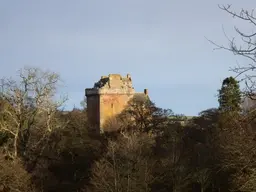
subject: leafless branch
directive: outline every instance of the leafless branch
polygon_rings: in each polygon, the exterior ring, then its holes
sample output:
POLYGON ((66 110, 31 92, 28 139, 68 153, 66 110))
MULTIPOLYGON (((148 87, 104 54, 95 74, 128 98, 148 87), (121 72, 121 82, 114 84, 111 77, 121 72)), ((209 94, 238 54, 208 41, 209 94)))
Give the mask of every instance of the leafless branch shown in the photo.
MULTIPOLYGON (((234 29, 238 36, 244 44, 245 45, 238 45, 235 37, 230 38, 226 33, 223 27, 222 28, 224 35, 226 38, 228 42, 228 46, 222 45, 215 42, 206 38, 210 43, 214 45, 214 50, 217 50, 222 49, 231 52, 235 55, 241 56, 249 60, 250 62, 246 65, 242 66, 238 66, 230 69, 232 71, 236 73, 236 78, 240 77, 242 75, 241 81, 244 81, 246 84, 246 88, 245 92, 248 94, 254 92, 255 92, 255 75, 254 75, 250 73, 255 72, 256 68, 256 32, 248 33, 243 32, 242 30, 235 26, 234 29)), ((256 16, 254 16, 254 11, 253 9, 250 13, 248 10, 243 9, 238 13, 233 10, 232 11, 231 5, 218 5, 218 7, 222 10, 226 12, 234 18, 247 22, 255 29, 256 29, 256 16)))

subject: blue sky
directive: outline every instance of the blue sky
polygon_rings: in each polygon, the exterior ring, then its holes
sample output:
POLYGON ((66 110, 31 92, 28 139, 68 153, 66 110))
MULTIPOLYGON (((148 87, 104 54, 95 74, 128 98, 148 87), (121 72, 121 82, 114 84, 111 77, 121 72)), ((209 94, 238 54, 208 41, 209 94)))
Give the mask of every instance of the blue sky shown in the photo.
MULTIPOLYGON (((204 37, 222 44, 228 45, 222 30, 223 25, 228 35, 232 36, 235 34, 232 26, 236 25, 248 31, 248 26, 234 19, 229 15, 219 9, 217 5, 231 3, 225 0, 196 0, 192 1, 176 0, 75 0, 0 0, 0 76, 14 76, 17 70, 25 66, 34 66, 58 72, 66 86, 61 88, 63 93, 68 93, 69 98, 67 108, 77 107, 84 96, 84 89, 90 87, 102 76, 110 73, 131 74, 136 91, 142 91, 147 88, 152 99, 158 106, 171 109, 176 113, 182 113, 186 115, 196 115, 201 111, 205 109, 218 106, 216 94, 224 77, 235 74, 229 72, 229 68, 236 65, 236 62, 244 62, 230 53, 223 51, 213 51, 213 47, 204 37)), ((246 8, 253 9, 256 3, 252 0, 242 1, 232 0, 234 9, 246 8)))

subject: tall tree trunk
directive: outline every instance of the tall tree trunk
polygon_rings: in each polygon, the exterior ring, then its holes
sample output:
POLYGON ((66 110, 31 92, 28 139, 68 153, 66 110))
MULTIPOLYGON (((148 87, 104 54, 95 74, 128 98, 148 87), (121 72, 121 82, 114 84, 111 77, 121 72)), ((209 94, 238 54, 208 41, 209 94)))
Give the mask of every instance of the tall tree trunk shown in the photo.
POLYGON ((14 150, 14 157, 15 159, 18 155, 18 140, 20 132, 21 126, 21 125, 22 124, 18 123, 16 132, 14 136, 14 140, 13 144, 14 150))
POLYGON ((204 192, 204 188, 202 184, 201 185, 201 190, 199 191, 204 192))

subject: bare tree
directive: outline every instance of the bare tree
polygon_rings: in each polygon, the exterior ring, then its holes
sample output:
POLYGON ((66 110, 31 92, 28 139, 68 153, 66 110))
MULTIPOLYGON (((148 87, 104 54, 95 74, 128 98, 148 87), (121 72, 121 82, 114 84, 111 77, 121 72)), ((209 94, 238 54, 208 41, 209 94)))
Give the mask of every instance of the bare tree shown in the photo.
POLYGON ((202 192, 206 191, 206 190, 209 186, 211 183, 211 170, 207 168, 203 168, 205 169, 201 169, 196 171, 194 176, 196 180, 196 182, 200 184, 200 189, 201 187, 200 191, 202 192))
POLYGON ((113 191, 117 192, 128 191, 143 191, 147 192, 151 190, 150 186, 156 178, 153 176, 152 172, 155 166, 155 162, 151 157, 150 159, 151 148, 154 143, 154 136, 145 133, 135 132, 129 133, 125 132, 121 132, 120 138, 116 141, 109 141, 107 152, 100 160, 96 162, 93 168, 92 173, 92 178, 91 183, 95 191, 113 191))
MULTIPOLYGON (((66 99, 62 99, 61 101, 55 101, 54 98, 57 90, 57 86, 60 79, 58 74, 47 71, 43 71, 37 68, 24 68, 19 71, 19 80, 6 79, 2 80, 2 97, 4 101, 4 106, 1 111, 0 130, 1 132, 5 132, 9 134, 11 139, 11 146, 12 150, 10 150, 10 145, 6 152, 15 159, 21 151, 19 151, 19 143, 26 146, 28 142, 32 129, 39 129, 43 127, 44 135, 52 131, 52 121, 54 120, 54 116, 58 108, 63 104, 66 99), (36 122, 42 121, 43 126, 36 126, 36 122)), ((45 137, 41 137, 41 139, 37 142, 39 143, 45 137)))
POLYGON ((134 129, 147 132, 152 131, 158 132, 161 130, 162 126, 167 124, 170 121, 169 116, 174 113, 170 110, 168 110, 162 109, 156 106, 147 96, 143 95, 136 95, 134 98, 129 101, 127 106, 123 111, 118 117, 121 121, 125 128, 134 128, 134 129))
POLYGON ((216 138, 216 142, 218 142, 218 158, 220 161, 220 171, 224 171, 229 174, 231 186, 234 191, 253 191, 256 189, 252 190, 255 182, 255 166, 256 168, 255 159, 256 155, 255 150, 255 127, 251 126, 250 117, 246 119, 242 120, 236 120, 234 116, 232 120, 230 117, 229 121, 225 121, 218 129, 218 133, 216 138))
POLYGON ((176 125, 170 126, 164 130, 164 134, 161 138, 161 142, 162 148, 165 152, 163 157, 161 158, 160 163, 161 166, 163 170, 161 171, 166 175, 164 179, 162 180, 169 183, 169 187, 173 190, 171 191, 177 192, 184 191, 190 182, 192 176, 189 172, 187 167, 185 165, 187 164, 187 160, 184 147, 183 136, 184 135, 181 124, 177 123, 176 125))
POLYGON ((239 13, 231 9, 231 5, 219 5, 219 8, 232 16, 236 19, 249 23, 248 27, 253 28, 253 32, 249 33, 235 26, 234 29, 239 38, 232 37, 231 38, 224 32, 229 44, 228 46, 222 45, 219 44, 210 40, 209 41, 216 46, 216 49, 223 49, 231 52, 235 55, 241 56, 248 59, 249 63, 246 65, 241 65, 243 66, 238 65, 230 70, 237 73, 237 77, 241 77, 241 81, 244 81, 246 85, 246 91, 245 89, 246 94, 250 96, 251 94, 255 93, 256 89, 255 73, 256 67, 256 29, 256 17, 253 8, 251 11, 243 9, 241 9, 239 13), (238 39, 240 43, 237 42, 238 39))

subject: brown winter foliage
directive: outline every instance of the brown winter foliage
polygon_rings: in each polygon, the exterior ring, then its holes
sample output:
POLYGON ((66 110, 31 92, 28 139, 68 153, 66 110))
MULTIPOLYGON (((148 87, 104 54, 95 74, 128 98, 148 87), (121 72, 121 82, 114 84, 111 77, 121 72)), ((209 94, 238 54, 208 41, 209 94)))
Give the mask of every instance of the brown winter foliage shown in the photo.
POLYGON ((35 113, 41 105, 36 105, 30 108, 21 103, 21 108, 24 112, 21 120, 16 111, 11 109, 16 103, 11 103, 2 96, 1 103, 1 130, 0 140, 1 148, 0 159, 1 163, 0 176, 0 191, 20 191, 24 192, 51 191, 93 191, 97 192, 120 191, 171 191, 176 192, 186 191, 199 192, 208 191, 212 192, 223 191, 254 191, 256 180, 255 119, 253 113, 249 113, 238 115, 225 114, 219 113, 218 109, 209 109, 202 112, 196 117, 184 124, 179 123, 184 117, 175 115, 169 110, 164 110, 155 106, 150 100, 132 100, 122 114, 107 126, 119 126, 119 131, 98 135, 88 132, 86 109, 75 109, 69 112, 64 112, 57 109, 51 117, 48 113, 35 113), (23 123, 19 130, 21 132, 17 140, 16 149, 13 141, 15 137, 10 131, 17 131, 15 124, 8 118, 16 118, 18 122, 23 123), (33 115, 34 120, 28 124, 30 116, 33 115), (47 118, 51 118, 51 123, 47 123, 47 118), (7 127, 13 128, 6 132, 7 127), (170 114, 174 118, 169 118, 170 114))
MULTIPOLYGON (((251 192, 256 191, 256 113, 255 106, 246 106, 246 111, 232 111, 224 112, 216 108, 206 109, 190 120, 181 115, 176 115, 170 110, 159 108, 148 99, 138 98, 131 100, 126 109, 118 116, 110 120, 106 126, 108 130, 118 130, 99 135, 95 134, 88 125, 86 107, 69 111, 62 111, 61 108, 67 98, 56 99, 57 90, 60 80, 57 74, 35 68, 25 68, 18 73, 19 80, 6 79, 1 82, 0 103, 0 192, 120 192, 251 192)), ((252 62, 245 66, 239 66, 232 70, 240 75, 244 75, 243 79, 246 84, 245 92, 250 98, 255 92, 255 56, 256 51, 254 38, 256 33, 246 34, 236 27, 237 32, 248 47, 241 47, 236 45, 234 40, 230 39, 230 47, 215 45, 219 48, 231 51, 237 55, 246 57, 252 62), (253 72, 248 75, 248 71, 253 72)), ((239 13, 233 12, 230 6, 223 6, 222 9, 237 18, 256 26, 256 19, 253 13, 243 10, 239 13)))

